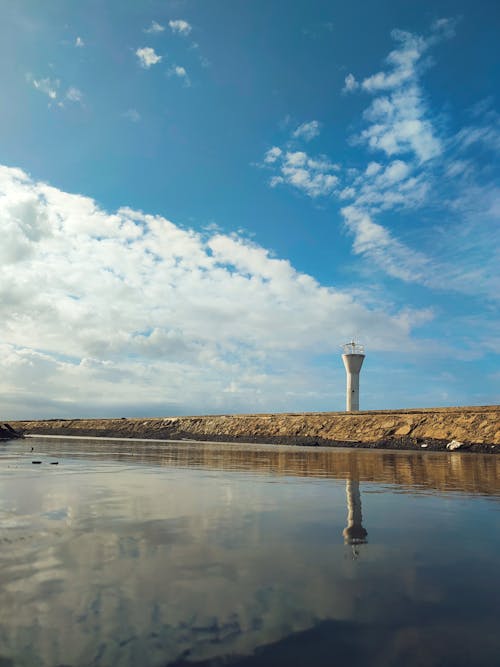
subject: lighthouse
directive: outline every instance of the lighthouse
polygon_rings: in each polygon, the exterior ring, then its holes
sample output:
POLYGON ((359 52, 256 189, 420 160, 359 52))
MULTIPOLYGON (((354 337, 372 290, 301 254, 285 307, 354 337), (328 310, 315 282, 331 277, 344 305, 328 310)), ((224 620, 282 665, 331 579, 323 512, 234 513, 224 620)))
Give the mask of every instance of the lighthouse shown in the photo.
POLYGON ((355 411, 359 411, 359 377, 361 368, 365 357, 364 346, 353 340, 343 345, 343 352, 342 357, 346 372, 346 411, 350 412, 355 411))

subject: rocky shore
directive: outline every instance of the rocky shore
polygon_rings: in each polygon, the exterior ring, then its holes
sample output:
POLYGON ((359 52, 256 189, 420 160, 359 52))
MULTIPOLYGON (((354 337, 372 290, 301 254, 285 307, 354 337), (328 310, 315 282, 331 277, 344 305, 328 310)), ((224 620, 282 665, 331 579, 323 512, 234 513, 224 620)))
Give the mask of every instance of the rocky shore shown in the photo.
POLYGON ((336 446, 387 449, 457 450, 493 453, 500 452, 500 406, 482 406, 478 407, 438 408, 348 413, 304 413, 141 418, 103 419, 59 419, 10 422, 13 428, 23 434, 61 435, 170 440, 190 439, 204 441, 247 442, 318 446, 336 446))
POLYGON ((22 434, 13 429, 11 425, 7 423, 2 423, 4 424, 0 424, 0 440, 9 440, 18 438, 22 437, 22 434))

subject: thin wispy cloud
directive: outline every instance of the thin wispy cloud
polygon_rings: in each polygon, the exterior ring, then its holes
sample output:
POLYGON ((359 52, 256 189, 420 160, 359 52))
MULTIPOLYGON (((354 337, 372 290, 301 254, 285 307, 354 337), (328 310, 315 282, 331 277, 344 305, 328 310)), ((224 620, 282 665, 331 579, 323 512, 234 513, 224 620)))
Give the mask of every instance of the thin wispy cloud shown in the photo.
POLYGON ((132 108, 130 108, 122 114, 124 118, 125 118, 134 123, 138 123, 141 119, 141 115, 140 114, 136 109, 132 108))
POLYGON ((165 28, 164 26, 157 22, 153 20, 150 25, 150 26, 144 29, 144 32, 148 34, 159 34, 163 32, 164 32, 165 28))
POLYGON ((347 93, 355 91, 359 89, 360 85, 352 73, 350 73, 345 77, 344 86, 341 92, 347 93))
POLYGON ((489 102, 487 99, 484 104, 478 105, 470 112, 474 122, 467 125, 460 129, 457 133, 451 140, 452 145, 456 147, 461 152, 465 153, 471 148, 475 148, 479 147, 487 151, 500 152, 500 115, 493 109, 489 108, 489 102))
POLYGON ((37 79, 33 78, 29 73, 26 78, 27 80, 36 90, 45 95, 51 100, 55 100, 58 96, 58 92, 60 85, 60 80, 56 79, 52 79, 48 77, 37 79))
POLYGON ((85 43, 81 37, 77 36, 74 46, 78 48, 83 48, 85 45, 85 43))
POLYGON ((65 99, 71 102, 75 102, 76 103, 81 102, 83 98, 83 94, 81 90, 74 86, 71 86, 67 91, 65 95, 65 99))
POLYGON ((148 69, 154 65, 159 64, 162 60, 162 56, 158 55, 152 47, 143 47, 137 49, 135 53, 138 58, 140 66, 144 68, 148 69))
MULTIPOLYGON (((353 237, 353 252, 370 260, 371 264, 393 277, 411 283, 418 283, 434 289, 484 294, 497 299, 500 288, 500 277, 493 268, 498 258, 490 246, 499 247, 500 233, 498 225, 487 242, 483 229, 489 229, 500 212, 500 187, 476 182, 472 160, 464 155, 471 146, 478 144, 491 151, 500 147, 500 126, 498 114, 482 107, 473 122, 448 138, 437 127, 420 79, 431 64, 427 53, 443 40, 453 37, 455 21, 441 19, 433 24, 427 37, 396 30, 391 33, 397 45, 385 59, 386 67, 358 82, 351 74, 346 77, 344 91, 371 95, 373 100, 362 114, 363 128, 352 138, 356 146, 365 147, 370 158, 364 169, 343 167, 311 169, 310 157, 305 151, 291 151, 289 146, 274 146, 264 155, 263 166, 274 171, 270 186, 288 185, 311 197, 330 196, 338 200, 345 227, 353 237), (428 254, 412 249, 411 245, 397 237, 383 221, 388 211, 402 214, 425 209, 430 206, 443 208, 443 215, 455 215, 454 237, 436 236, 436 242, 428 254), (483 265, 478 268, 476 260, 479 251, 483 256, 483 265), (444 196, 442 183, 446 173, 448 193, 444 196), (461 254, 460 269, 454 258, 461 254), (470 248, 469 260, 464 248, 470 248)), ((323 164, 331 164, 327 157, 322 157, 323 164)))
POLYGON ((48 77, 39 79, 33 78, 31 74, 28 74, 25 79, 32 85, 34 89, 48 97, 50 101, 49 108, 57 109, 55 108, 63 109, 66 103, 80 104, 83 99, 83 93, 77 86, 69 86, 65 92, 62 88, 60 79, 53 79, 48 77))
POLYGON ((178 34, 185 36, 188 36, 192 30, 192 26, 185 20, 181 19, 175 20, 170 20, 168 24, 170 28, 173 33, 178 34))
POLYGON ((375 99, 363 114, 369 125, 360 135, 359 140, 365 143, 373 150, 383 150, 388 156, 414 154, 421 163, 441 155, 442 149, 441 142, 434 129, 420 83, 421 72, 425 65, 421 58, 436 40, 435 33, 427 39, 407 32, 396 30, 391 35, 398 45, 387 57, 387 70, 383 70, 363 80, 361 84, 362 90, 375 95, 375 99))
POLYGON ((317 120, 313 120, 309 122, 305 122, 298 126, 292 134, 293 138, 298 138, 306 140, 304 141, 309 141, 320 135, 321 128, 320 124, 317 120))

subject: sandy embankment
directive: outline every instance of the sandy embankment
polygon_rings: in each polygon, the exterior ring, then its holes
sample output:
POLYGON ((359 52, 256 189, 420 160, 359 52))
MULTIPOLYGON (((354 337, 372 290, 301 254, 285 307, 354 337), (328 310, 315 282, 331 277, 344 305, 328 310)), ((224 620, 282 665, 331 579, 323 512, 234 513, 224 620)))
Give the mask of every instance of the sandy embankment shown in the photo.
POLYGON ((349 413, 308 413, 204 416, 152 418, 92 419, 19 421, 10 423, 13 428, 27 434, 95 436, 173 440, 186 439, 209 441, 249 442, 334 446, 369 447, 391 449, 416 449, 441 450, 453 439, 464 443, 460 449, 487 452, 500 452, 500 406, 482 406, 478 407, 437 408, 349 413))

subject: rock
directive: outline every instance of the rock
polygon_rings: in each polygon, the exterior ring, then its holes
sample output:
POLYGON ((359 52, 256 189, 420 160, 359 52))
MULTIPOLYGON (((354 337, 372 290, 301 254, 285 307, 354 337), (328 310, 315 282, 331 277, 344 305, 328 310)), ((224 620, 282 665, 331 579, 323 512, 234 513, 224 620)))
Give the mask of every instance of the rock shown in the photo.
POLYGON ((428 444, 426 443, 422 443, 421 446, 421 448, 427 448, 428 446, 428 444))
POLYGON ((446 449, 453 451, 458 449, 464 446, 464 443, 461 442, 457 440, 452 440, 446 445, 446 449))
POLYGON ((5 423, 0 425, 0 440, 6 440, 19 438, 23 437, 21 433, 19 433, 12 428, 9 424, 5 423))

